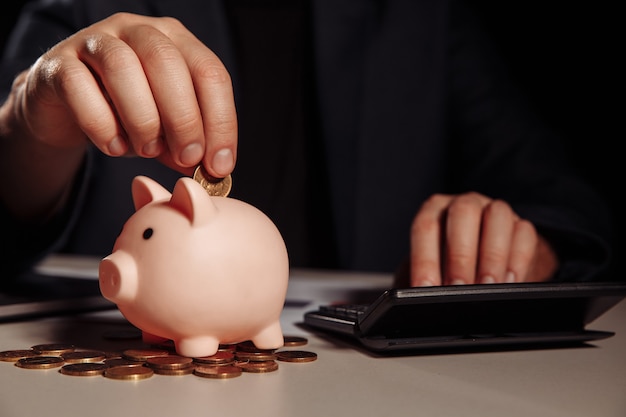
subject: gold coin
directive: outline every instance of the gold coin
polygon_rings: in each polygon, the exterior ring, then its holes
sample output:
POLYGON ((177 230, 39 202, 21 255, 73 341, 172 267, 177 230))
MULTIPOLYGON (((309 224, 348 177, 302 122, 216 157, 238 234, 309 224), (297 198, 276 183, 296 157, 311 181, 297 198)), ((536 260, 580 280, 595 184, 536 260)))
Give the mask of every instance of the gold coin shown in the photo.
POLYGON ((64 360, 67 364, 88 363, 101 362, 106 359, 106 353, 99 351, 75 351, 67 353, 61 355, 64 360))
POLYGON ((317 354, 313 352, 296 350, 284 351, 278 351, 276 354, 277 360, 287 362, 299 362, 297 363, 310 362, 317 360, 317 354))
POLYGON ((192 178, 201 185, 207 192, 210 196, 216 196, 227 197, 231 190, 232 186, 232 179, 231 175, 221 179, 217 179, 210 176, 206 171, 202 165, 198 165, 195 170, 192 178))
POLYGON ((142 366, 124 365, 122 366, 118 366, 107 368, 104 373, 104 376, 108 378, 120 380, 140 380, 148 378, 154 375, 154 371, 148 367, 142 366))
POLYGON ((15 362, 23 358, 39 356, 39 354, 33 350, 9 350, 7 351, 0 352, 0 361, 9 362, 15 362))
POLYGON ((276 361, 259 361, 257 362, 251 362, 239 364, 239 366, 243 372, 256 373, 265 373, 272 372, 277 370, 279 366, 276 361))
POLYGON ((210 364, 212 365, 229 363, 233 362, 235 358, 235 354, 231 351, 226 350, 222 351, 217 351, 214 355, 208 356, 203 357, 193 358, 194 362, 202 364, 210 364))
POLYGON ((251 362, 256 361, 256 362, 263 361, 272 361, 276 359, 276 355, 273 351, 269 352, 256 352, 238 351, 235 355, 237 360, 246 360, 251 362))
POLYGON ((193 365, 193 360, 192 358, 175 355, 167 355, 169 356, 164 356, 148 358, 146 361, 147 366, 153 369, 170 370, 181 369, 193 365))
POLYGON ((295 336, 284 336, 284 346, 287 347, 302 346, 307 345, 308 341, 305 337, 295 336))
POLYGON ((120 358, 111 358, 109 359, 105 359, 104 362, 108 367, 123 366, 143 366, 144 362, 140 361, 136 361, 128 359, 120 358))
POLYGON ((123 351, 122 356, 127 359, 136 361, 140 362, 145 361, 150 358, 158 357, 167 356, 169 355, 169 351, 161 349, 130 349, 123 351))
POLYGON ((33 350, 41 355, 59 356, 67 353, 75 351, 75 346, 70 344, 56 343, 51 344, 43 344, 32 346, 31 350, 33 350))
POLYGON ((39 356, 35 357, 29 357, 20 359, 14 364, 20 368, 29 369, 47 369, 54 368, 62 366, 64 362, 62 358, 58 356, 39 356))
POLYGON ((198 366, 194 368, 193 374, 201 377, 207 378, 222 379, 238 377, 242 374, 242 369, 235 366, 226 365, 224 366, 198 366))
POLYGON ((61 373, 66 375, 75 376, 95 376, 102 375, 108 367, 105 363, 75 363, 73 364, 64 365, 59 371, 61 373))
POLYGON ((171 376, 181 376, 188 375, 193 373, 195 368, 195 365, 191 365, 184 368, 174 369, 166 369, 152 368, 155 374, 171 376))

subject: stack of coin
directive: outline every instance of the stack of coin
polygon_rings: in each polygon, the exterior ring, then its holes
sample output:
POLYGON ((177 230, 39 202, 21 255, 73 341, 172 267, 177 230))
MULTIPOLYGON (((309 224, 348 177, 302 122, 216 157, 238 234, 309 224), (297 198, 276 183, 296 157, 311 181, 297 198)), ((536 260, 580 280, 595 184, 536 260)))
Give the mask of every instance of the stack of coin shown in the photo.
POLYGON ((166 356, 161 356, 148 358, 146 361, 146 366, 153 370, 155 374, 178 376, 190 374, 194 371, 195 365, 192 358, 175 355, 168 355, 166 356))
POLYGON ((243 372, 258 373, 263 373, 272 372, 278 370, 278 364, 276 361, 275 349, 258 349, 251 341, 247 341, 238 344, 235 354, 237 361, 237 365, 241 368, 243 372))
POLYGON ((74 345, 58 343, 34 345, 29 349, 8 350, 0 353, 0 361, 11 362, 22 369, 37 369, 41 370, 59 368, 59 373, 71 376, 102 376, 112 379, 131 381, 147 379, 156 374, 161 375, 179 376, 192 374, 203 378, 223 379, 237 377, 245 373, 264 373, 278 371, 278 361, 296 363, 310 362, 317 359, 317 354, 308 351, 288 349, 306 345, 308 341, 305 337, 285 336, 283 349, 259 349, 250 341, 219 346, 219 350, 212 356, 193 358, 177 355, 173 348, 173 343, 143 348, 123 349, 119 354, 93 350, 77 349, 74 345))

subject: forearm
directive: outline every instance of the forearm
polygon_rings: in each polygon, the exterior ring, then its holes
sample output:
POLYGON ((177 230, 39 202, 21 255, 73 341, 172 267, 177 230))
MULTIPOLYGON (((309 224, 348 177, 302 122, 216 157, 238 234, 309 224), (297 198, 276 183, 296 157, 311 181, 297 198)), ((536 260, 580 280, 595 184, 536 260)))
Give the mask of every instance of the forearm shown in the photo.
POLYGON ((11 93, 0 109, 0 179, 0 204, 18 220, 28 222, 33 221, 42 222, 59 211, 65 204, 74 178, 79 170, 86 151, 86 143, 80 146, 66 147, 57 147, 40 141, 32 135, 21 115, 20 104, 22 97, 25 79, 24 73, 16 79, 11 93))

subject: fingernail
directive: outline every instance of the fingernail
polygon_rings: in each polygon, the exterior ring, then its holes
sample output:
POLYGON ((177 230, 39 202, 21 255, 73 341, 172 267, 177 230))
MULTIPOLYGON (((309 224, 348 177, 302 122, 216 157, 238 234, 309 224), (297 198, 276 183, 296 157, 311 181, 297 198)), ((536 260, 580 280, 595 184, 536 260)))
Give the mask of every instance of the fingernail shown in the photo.
POLYGON ((216 174, 220 176, 227 176, 232 172, 234 163, 233 154, 231 150, 227 148, 224 148, 215 153, 212 163, 212 167, 216 174))
POLYGON ((159 155, 161 151, 161 141, 157 139, 156 139, 146 144, 145 144, 142 150, 145 156, 150 157, 155 157, 159 155))
POLYGON ((484 277, 483 276, 482 283, 487 284, 492 284, 496 282, 493 276, 490 276, 488 275, 484 277))
POLYGON ((109 143, 108 148, 110 155, 117 156, 123 155, 126 151, 126 145, 124 141, 121 137, 117 136, 109 143))
POLYGON ((465 285, 465 281, 458 279, 456 279, 451 282, 451 285, 465 285))
POLYGON ((189 166, 196 165, 202 159, 203 153, 202 146, 197 143, 193 143, 186 146, 182 151, 180 155, 180 159, 182 164, 189 166))
POLYGON ((516 282, 516 277, 514 272, 508 271, 505 276, 505 281, 508 283, 512 283, 516 282))

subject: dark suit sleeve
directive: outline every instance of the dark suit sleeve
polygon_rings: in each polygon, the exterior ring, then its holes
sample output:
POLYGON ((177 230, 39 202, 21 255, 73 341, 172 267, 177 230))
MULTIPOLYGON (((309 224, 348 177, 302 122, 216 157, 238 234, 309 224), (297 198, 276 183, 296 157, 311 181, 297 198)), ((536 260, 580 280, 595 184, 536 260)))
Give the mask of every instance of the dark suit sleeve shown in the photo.
POLYGON ((458 191, 474 190, 509 202, 520 216, 533 222, 540 233, 550 241, 560 257, 562 265, 555 280, 578 280, 605 279, 610 255, 610 213, 604 201, 577 173, 569 160, 567 138, 559 137, 544 121, 539 119, 522 92, 514 87, 508 69, 498 58, 470 12, 457 3, 452 3, 450 14, 449 60, 447 70, 450 89, 449 114, 451 133, 454 139, 452 155, 458 180, 454 185, 458 191))

